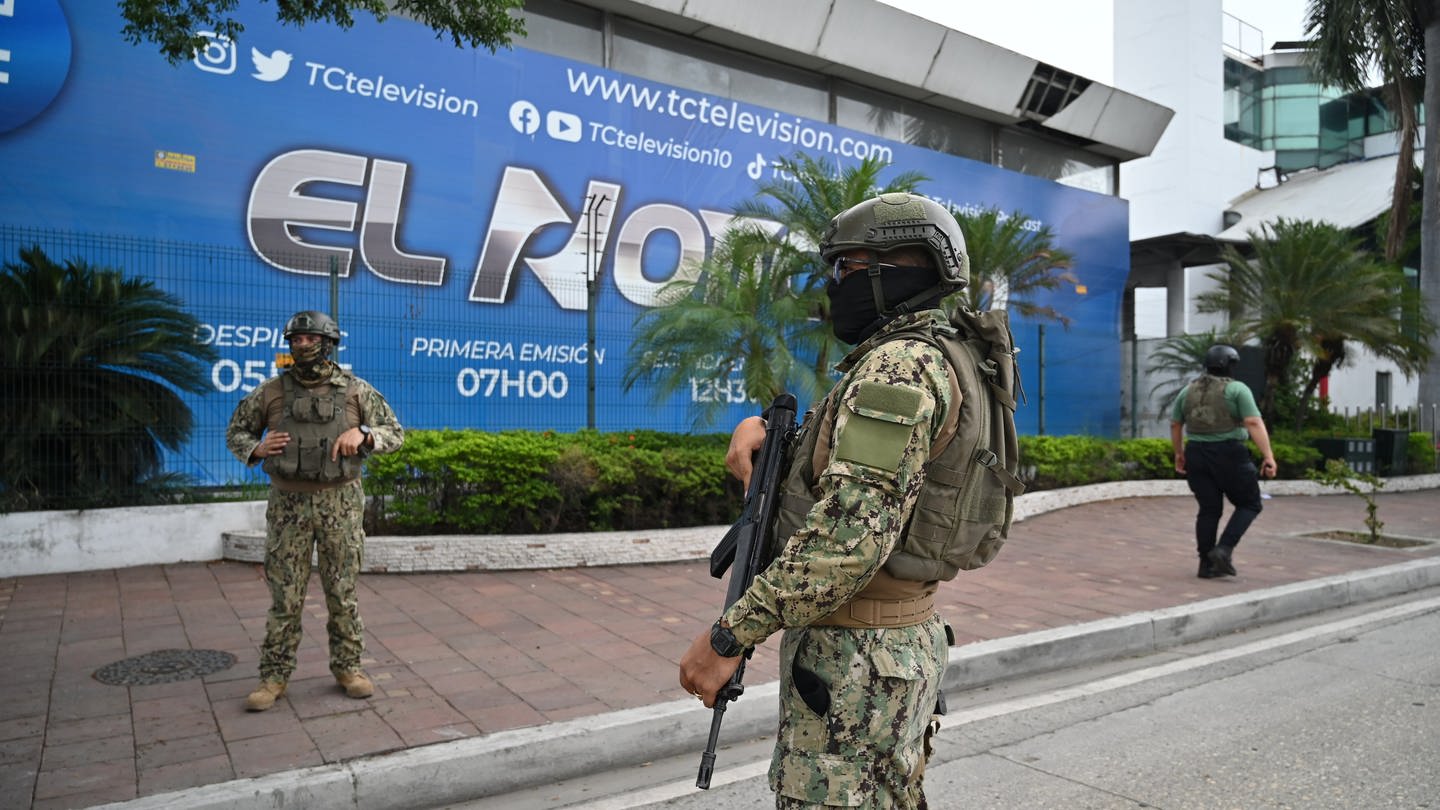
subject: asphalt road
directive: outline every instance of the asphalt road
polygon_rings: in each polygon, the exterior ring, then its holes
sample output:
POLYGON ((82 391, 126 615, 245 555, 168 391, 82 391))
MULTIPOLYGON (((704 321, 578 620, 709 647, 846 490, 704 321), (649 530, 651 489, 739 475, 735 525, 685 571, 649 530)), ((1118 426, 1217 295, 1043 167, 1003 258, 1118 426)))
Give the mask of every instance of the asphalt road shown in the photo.
MULTIPOLYGON (((952 695, 947 719, 925 780, 932 809, 995 809, 1228 808, 1440 808, 1440 612, 1440 588, 1330 612, 1143 657, 1112 662, 952 695)), ((759 740, 722 749, 711 791, 693 788, 697 754, 460 805, 467 810, 585 807, 589 810, 629 808, 749 808, 774 806, 763 776, 771 741, 759 740)))

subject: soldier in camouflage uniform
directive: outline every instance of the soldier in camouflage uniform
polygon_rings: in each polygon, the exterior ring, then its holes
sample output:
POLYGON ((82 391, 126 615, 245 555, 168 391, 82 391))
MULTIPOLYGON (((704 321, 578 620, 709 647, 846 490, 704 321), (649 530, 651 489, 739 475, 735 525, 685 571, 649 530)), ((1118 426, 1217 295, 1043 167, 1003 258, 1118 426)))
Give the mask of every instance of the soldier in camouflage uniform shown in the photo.
POLYGON ((265 572, 272 598, 260 663, 260 686, 246 698, 247 710, 268 710, 283 693, 295 666, 313 554, 317 559, 327 607, 330 668, 339 685, 351 698, 369 698, 374 686, 362 670, 363 630, 356 597, 356 582, 362 564, 364 494, 360 476, 365 456, 397 450, 403 442, 403 428, 381 393, 330 359, 342 335, 334 320, 317 311, 303 311, 291 317, 284 331, 295 364, 258 387, 239 403, 227 428, 227 447, 249 466, 261 462, 272 483, 267 508, 265 572))
MULTIPOLYGON (((834 417, 821 419, 813 407, 802 430, 820 430, 825 455, 815 460, 814 502, 799 530, 788 537, 775 560, 709 630, 697 637, 681 660, 680 683, 709 707, 737 667, 740 653, 784 629, 780 652, 780 723, 769 778, 779 808, 827 806, 925 808, 922 775, 936 718, 941 676, 948 660, 948 629, 933 607, 938 582, 904 583, 881 568, 901 540, 923 480, 930 450, 958 399, 940 350, 922 340, 886 337, 921 322, 946 323, 939 301, 969 280, 964 241, 954 217, 940 205, 914 194, 886 194, 846 210, 833 220, 819 250, 833 270, 827 287, 835 336, 856 346, 837 367, 843 376, 818 411, 834 417), (826 409, 838 396, 839 408, 826 409)), ((726 463, 748 485, 752 454, 763 440, 764 419, 750 416, 736 428, 726 463)))

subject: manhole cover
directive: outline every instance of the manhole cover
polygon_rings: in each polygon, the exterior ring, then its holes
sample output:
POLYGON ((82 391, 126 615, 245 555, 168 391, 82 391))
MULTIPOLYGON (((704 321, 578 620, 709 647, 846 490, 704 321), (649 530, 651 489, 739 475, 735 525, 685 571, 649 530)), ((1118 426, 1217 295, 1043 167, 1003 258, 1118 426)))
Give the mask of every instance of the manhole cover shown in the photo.
POLYGON ((235 656, 224 651, 173 649, 156 651, 114 662, 94 671, 93 676, 101 682, 110 685, 133 686, 150 685, 192 679, 230 668, 236 661, 235 656))

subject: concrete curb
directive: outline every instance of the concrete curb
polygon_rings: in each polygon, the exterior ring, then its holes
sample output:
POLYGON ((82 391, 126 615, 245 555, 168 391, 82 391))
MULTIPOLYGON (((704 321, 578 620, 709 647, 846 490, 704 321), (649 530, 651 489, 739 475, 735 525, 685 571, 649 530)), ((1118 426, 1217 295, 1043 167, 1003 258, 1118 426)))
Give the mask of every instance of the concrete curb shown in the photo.
MULTIPOLYGON (((131 810, 245 810, 292 807, 380 810, 393 807, 437 807, 690 752, 698 759, 709 731, 711 714, 687 699, 449 743, 442 743, 352 761, 156 795, 103 807, 131 810)), ((1246 628, 1440 585, 1440 557, 1426 559, 1203 601, 1197 603, 966 645, 954 649, 941 686, 949 691, 1164 649, 1246 628)), ((754 686, 726 712, 723 740, 747 739, 774 731, 778 682, 754 686)))
MULTIPOLYGON (((497 535, 381 536, 367 537, 363 570, 367 573, 392 573, 540 569, 684 561, 706 559, 728 526, 704 526, 677 529, 540 535, 497 535)), ((1082 504, 1132 497, 1190 496, 1184 480, 1116 481, 1026 494, 1015 500, 1015 521, 1082 504)), ((265 531, 254 529, 223 532, 223 559, 255 563, 264 562, 265 531)), ((1310 481, 1289 480, 1263 482, 1263 491, 1274 496, 1310 496, 1348 494, 1310 481)), ((1440 474, 1386 478, 1383 493, 1405 492, 1440 488, 1440 474)))

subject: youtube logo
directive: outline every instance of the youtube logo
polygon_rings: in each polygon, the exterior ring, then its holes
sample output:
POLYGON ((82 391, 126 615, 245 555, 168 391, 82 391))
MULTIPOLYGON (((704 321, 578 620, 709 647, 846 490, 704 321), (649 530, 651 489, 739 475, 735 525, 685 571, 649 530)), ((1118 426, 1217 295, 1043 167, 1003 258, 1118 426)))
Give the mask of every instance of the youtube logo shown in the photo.
POLYGON ((569 142, 580 142, 582 134, 582 121, 579 116, 570 113, 559 111, 549 111, 546 115, 546 127, 547 135, 554 139, 569 142))

